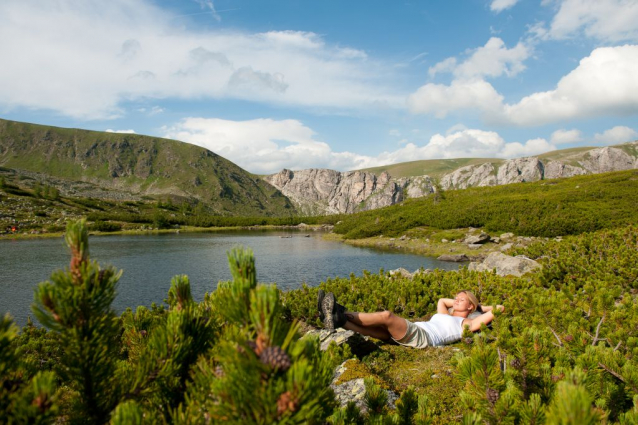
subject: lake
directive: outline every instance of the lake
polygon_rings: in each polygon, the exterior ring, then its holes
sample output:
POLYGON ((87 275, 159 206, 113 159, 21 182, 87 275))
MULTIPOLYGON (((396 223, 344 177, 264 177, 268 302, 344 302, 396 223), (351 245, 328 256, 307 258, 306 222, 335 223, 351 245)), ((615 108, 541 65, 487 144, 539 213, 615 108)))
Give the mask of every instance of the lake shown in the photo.
MULTIPOLYGON (((410 271, 421 268, 456 270, 459 265, 416 255, 354 247, 339 242, 323 240, 320 232, 302 233, 295 231, 254 231, 250 230, 219 233, 189 233, 175 234, 90 236, 90 258, 99 261, 102 266, 111 265, 124 270, 118 286, 118 294, 113 306, 120 313, 128 307, 149 306, 153 303, 162 303, 170 286, 171 278, 179 273, 189 275, 193 295, 196 300, 201 301, 205 293, 213 291, 219 281, 230 280, 226 252, 239 244, 252 248, 255 254, 258 280, 263 283, 276 283, 280 289, 299 288, 303 282, 313 287, 330 277, 346 277, 353 273, 360 276, 363 270, 374 272, 402 267, 410 271)), ((47 280, 53 270, 69 267, 69 252, 62 238, 22 240, 0 240, 0 315, 9 312, 20 326, 26 323, 33 297, 34 289, 39 282, 47 280)))

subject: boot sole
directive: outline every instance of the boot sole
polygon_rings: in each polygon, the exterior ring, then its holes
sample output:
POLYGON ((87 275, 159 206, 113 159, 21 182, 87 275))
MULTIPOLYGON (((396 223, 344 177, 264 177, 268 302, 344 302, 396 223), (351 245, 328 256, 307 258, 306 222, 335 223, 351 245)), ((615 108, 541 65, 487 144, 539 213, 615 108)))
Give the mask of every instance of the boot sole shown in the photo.
POLYGON ((334 327, 333 314, 335 301, 334 294, 329 293, 325 295, 322 301, 322 311, 324 315, 324 322, 325 328, 331 332, 333 332, 335 328, 334 327))
POLYGON ((320 317, 320 320, 323 322, 325 318, 322 308, 323 301, 325 297, 325 293, 323 289, 319 289, 318 293, 317 302, 317 309, 319 313, 320 317))

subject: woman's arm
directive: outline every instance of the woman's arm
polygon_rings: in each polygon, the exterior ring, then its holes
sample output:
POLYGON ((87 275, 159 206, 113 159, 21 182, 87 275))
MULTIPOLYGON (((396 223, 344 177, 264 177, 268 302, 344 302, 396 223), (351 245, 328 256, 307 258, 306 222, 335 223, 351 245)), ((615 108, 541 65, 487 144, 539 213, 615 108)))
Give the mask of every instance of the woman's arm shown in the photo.
POLYGON ((505 307, 501 305, 496 306, 481 306, 483 310, 483 314, 473 319, 465 319, 463 322, 463 326, 469 326, 469 329, 473 332, 480 330, 482 324, 488 325, 494 318, 494 314, 493 312, 495 308, 503 313, 505 307))
POLYGON ((448 308, 452 307, 454 302, 454 300, 452 299, 446 298, 442 298, 438 300, 437 309, 437 313, 442 314, 449 314, 448 308))

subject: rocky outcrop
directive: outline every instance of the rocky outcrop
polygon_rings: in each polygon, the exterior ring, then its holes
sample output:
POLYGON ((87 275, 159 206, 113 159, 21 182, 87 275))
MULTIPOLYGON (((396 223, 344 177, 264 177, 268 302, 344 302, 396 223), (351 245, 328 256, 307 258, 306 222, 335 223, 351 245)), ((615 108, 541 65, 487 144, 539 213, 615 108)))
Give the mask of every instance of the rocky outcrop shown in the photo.
POLYGON ((512 275, 519 277, 525 274, 533 271, 541 267, 540 264, 535 261, 523 256, 512 257, 499 252, 491 252, 482 263, 473 262, 468 266, 468 270, 475 271, 489 271, 494 270, 497 275, 504 276, 512 275))
MULTIPOLYGON (((360 171, 346 172, 318 169, 296 171, 285 170, 264 178, 293 201, 304 214, 348 213, 379 208, 402 202, 405 198, 418 198, 435 193, 437 189, 436 181, 428 175, 394 179, 386 171, 378 176, 369 172, 360 171)), ((588 151, 577 150, 554 155, 554 159, 546 159, 535 157, 518 158, 503 161, 498 160, 461 167, 441 177, 439 183, 442 190, 463 189, 471 187, 500 185, 523 182, 532 182, 541 180, 638 168, 638 142, 631 142, 623 145, 592 149, 588 151)))
POLYGON ((541 161, 535 157, 528 157, 509 160, 499 167, 496 180, 496 184, 500 185, 513 183, 537 181, 542 179, 544 174, 544 167, 541 161))
POLYGON ((471 165, 463 167, 443 176, 440 183, 442 188, 445 190, 454 189, 464 189, 470 187, 492 186, 497 184, 496 175, 496 169, 493 163, 485 163, 478 165, 471 165))
POLYGON ((387 173, 382 173, 378 176, 368 172, 356 171, 344 173, 332 170, 320 169, 311 169, 295 171, 285 169, 278 173, 264 178, 295 203, 303 213, 311 214, 316 213, 349 213, 392 205, 403 200, 403 188, 393 181, 387 173))

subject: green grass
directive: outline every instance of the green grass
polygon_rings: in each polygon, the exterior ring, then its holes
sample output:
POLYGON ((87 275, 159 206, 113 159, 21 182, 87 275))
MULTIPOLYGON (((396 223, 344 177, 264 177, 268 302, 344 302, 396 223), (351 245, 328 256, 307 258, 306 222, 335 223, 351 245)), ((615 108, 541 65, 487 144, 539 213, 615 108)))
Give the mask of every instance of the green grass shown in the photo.
POLYGON ((443 192, 439 199, 432 197, 405 201, 401 204, 346 216, 335 228, 335 232, 343 235, 347 239, 365 238, 378 235, 398 236, 413 228, 425 226, 443 230, 472 227, 485 229, 492 232, 512 232, 519 235, 549 237, 580 233, 630 224, 638 222, 638 170, 619 172, 518 184, 443 192))
POLYGON ((445 174, 452 172, 458 168, 470 165, 478 165, 489 162, 498 166, 504 162, 504 160, 493 158, 460 158, 458 159, 424 160, 408 162, 384 166, 368 168, 360 170, 378 174, 384 172, 388 172, 393 178, 411 177, 415 176, 428 175, 434 178, 440 178, 445 174))

